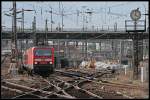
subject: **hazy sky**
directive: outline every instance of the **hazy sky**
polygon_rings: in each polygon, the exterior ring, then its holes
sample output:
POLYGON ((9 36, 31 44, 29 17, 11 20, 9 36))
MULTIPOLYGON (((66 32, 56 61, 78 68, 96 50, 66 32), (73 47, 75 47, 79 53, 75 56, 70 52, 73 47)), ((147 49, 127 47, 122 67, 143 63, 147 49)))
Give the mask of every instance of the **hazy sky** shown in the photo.
MULTIPOLYGON (((77 14, 77 11, 81 12, 86 11, 89 9, 94 13, 90 16, 91 15, 84 15, 87 16, 87 21, 86 26, 89 28, 93 27, 91 26, 99 27, 101 28, 103 24, 103 28, 109 27, 114 27, 114 23, 117 23, 119 28, 124 28, 125 26, 125 20, 131 20, 130 15, 131 10, 138 8, 139 8, 142 14, 146 13, 145 12, 145 7, 147 12, 148 12, 148 2, 123 2, 98 2, 73 2, 68 2, 62 1, 64 2, 60 2, 60 9, 62 12, 62 8, 63 6, 63 10, 64 18, 63 16, 64 22, 63 20, 64 26, 64 28, 82 28, 83 24, 83 14, 81 13, 77 14)), ((37 23, 37 27, 40 28, 44 29, 45 25, 45 20, 46 18, 49 20, 48 23, 48 28, 50 28, 51 14, 46 11, 50 11, 52 9, 49 7, 52 7, 53 15, 52 13, 53 21, 54 21, 53 28, 56 28, 60 22, 60 26, 61 24, 61 15, 59 9, 59 2, 40 2, 42 1, 34 2, 25 2, 21 1, 23 2, 17 2, 17 11, 21 10, 22 8, 27 9, 32 9, 36 10, 36 14, 35 12, 25 12, 25 28, 31 28, 31 24, 33 20, 33 16, 36 16, 37 23)), ((12 18, 5 15, 3 14, 6 13, 10 13, 12 12, 8 10, 12 8, 12 2, 7 2, 9 1, 4 2, 3 0, 2 5, 2 24, 3 26, 7 26, 8 28, 12 27, 12 18)), ((17 14, 17 17, 21 17, 21 14, 17 14)), ((143 19, 144 21, 144 15, 142 15, 141 20, 143 19)), ((16 23, 19 24, 16 26, 20 26, 20 22, 16 23)))

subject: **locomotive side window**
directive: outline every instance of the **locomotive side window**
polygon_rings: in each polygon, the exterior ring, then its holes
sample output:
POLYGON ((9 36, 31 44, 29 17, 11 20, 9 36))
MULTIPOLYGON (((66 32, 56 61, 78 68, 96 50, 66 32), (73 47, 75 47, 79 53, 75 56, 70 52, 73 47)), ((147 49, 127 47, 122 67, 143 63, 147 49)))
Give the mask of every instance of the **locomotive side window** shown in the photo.
POLYGON ((43 50, 45 49, 39 49, 34 51, 35 56, 50 56, 51 55, 51 51, 49 50, 45 50, 47 49, 43 50))
POLYGON ((27 55, 26 56, 25 54, 24 59, 27 60, 27 55))

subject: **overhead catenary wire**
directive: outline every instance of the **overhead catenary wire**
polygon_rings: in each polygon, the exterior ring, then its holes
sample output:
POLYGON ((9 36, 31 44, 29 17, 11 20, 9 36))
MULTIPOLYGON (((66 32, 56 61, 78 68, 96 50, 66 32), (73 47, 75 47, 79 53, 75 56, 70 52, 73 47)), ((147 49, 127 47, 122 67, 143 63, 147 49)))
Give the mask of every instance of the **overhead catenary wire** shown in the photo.
MULTIPOLYGON (((67 16, 71 15, 78 14, 78 12, 75 12, 71 13, 65 13, 67 14, 63 13, 63 16, 67 16)), ((61 15, 61 13, 58 13, 53 11, 53 14, 57 15, 61 15)), ((98 12, 92 12, 96 14, 98 12)), ((42 9, 41 12, 42 14, 42 9)), ((80 11, 79 13, 81 13, 80 11)))
MULTIPOLYGON (((101 7, 102 9, 107 8, 105 10, 101 10, 95 9, 93 6, 93 15, 96 16, 96 14, 101 14, 108 15, 108 16, 109 20, 110 20, 111 17, 109 17, 110 16, 112 16, 114 20, 115 18, 116 20, 124 18, 126 15, 127 14, 123 14, 119 13, 121 14, 115 12, 111 12, 114 10, 106 11, 110 8, 113 9, 111 8, 115 8, 126 5, 130 2, 125 3, 127 2, 124 3, 116 4, 112 6, 108 6, 108 4, 105 8, 105 6, 101 7)), ((63 20, 67 20, 65 18, 65 16, 75 16, 73 15, 78 16, 77 18, 77 19, 78 21, 74 21, 74 24, 76 24, 76 27, 79 23, 78 24, 79 21, 81 19, 78 19, 79 18, 78 14, 79 16, 82 12, 74 10, 71 10, 73 11, 69 13, 66 9, 66 12, 64 9, 63 11, 63 20)), ((47 15, 46 16, 48 15, 44 14, 44 9, 46 9, 47 7, 43 8, 42 7, 42 11, 41 9, 36 9, 35 11, 36 13, 35 14, 39 13, 39 11, 43 13, 41 16, 43 17, 41 18, 45 18, 43 16, 47 15)), ((52 13, 54 16, 57 15, 59 16, 60 15, 61 17, 62 13, 60 13, 54 8, 52 13)), ((105 20, 102 21, 105 21, 105 25, 107 20, 107 17, 106 19, 107 16, 105 16, 105 20)), ((46 7, 48 5, 46 2, 44 5, 46 4, 46 7)), ((40 4, 39 6, 38 4, 36 8, 40 6, 40 4)), ((55 20, 55 17, 54 18, 55 20)))
MULTIPOLYGON (((112 5, 114 6, 102 7, 105 8, 111 8, 121 6, 128 4, 126 3, 121 3, 123 4, 112 5)), ((75 13, 65 14, 68 15, 77 14, 77 12, 73 12, 75 13)), ((54 13, 59 15, 61 14, 59 13, 54 13)))

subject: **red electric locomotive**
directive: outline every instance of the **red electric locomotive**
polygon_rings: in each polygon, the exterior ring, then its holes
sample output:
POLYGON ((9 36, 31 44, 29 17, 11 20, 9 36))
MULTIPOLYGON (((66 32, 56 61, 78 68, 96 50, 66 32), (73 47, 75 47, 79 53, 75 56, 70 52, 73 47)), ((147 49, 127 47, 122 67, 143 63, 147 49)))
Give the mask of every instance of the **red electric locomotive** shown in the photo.
POLYGON ((24 68, 28 70, 29 72, 33 74, 34 73, 49 73, 54 71, 54 48, 42 47, 32 47, 28 49, 24 52, 23 57, 23 64, 24 68))

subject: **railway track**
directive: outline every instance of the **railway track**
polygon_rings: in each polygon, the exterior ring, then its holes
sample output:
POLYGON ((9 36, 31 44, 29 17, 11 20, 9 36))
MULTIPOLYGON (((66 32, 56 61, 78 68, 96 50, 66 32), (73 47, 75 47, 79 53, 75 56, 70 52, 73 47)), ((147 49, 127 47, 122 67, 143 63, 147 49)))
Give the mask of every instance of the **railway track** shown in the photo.
POLYGON ((89 80, 99 80, 104 83, 105 82, 106 84, 106 81, 103 81, 103 78, 110 78, 114 76, 116 74, 112 72, 114 71, 111 70, 99 71, 100 72, 90 73, 78 71, 69 70, 69 71, 56 70, 56 74, 60 74, 66 76, 70 77, 68 76, 73 77, 77 77, 89 80))
MULTIPOLYGON (((95 85, 91 86, 93 85, 89 86, 86 85, 88 84, 94 84, 92 81, 88 80, 82 78, 81 80, 81 78, 73 77, 73 79, 68 81, 67 82, 71 84, 74 84, 74 86, 89 92, 100 97, 100 98, 107 99, 109 98, 110 100, 110 97, 117 99, 126 99, 131 98, 131 97, 124 95, 121 94, 119 93, 114 92, 116 91, 104 90, 100 88, 97 90, 98 87, 104 87, 101 85, 93 86, 95 85)), ((55 78, 60 79, 58 77, 55 78)), ((90 98, 89 96, 88 98, 90 98)))
POLYGON ((51 84, 50 84, 47 86, 40 89, 41 88, 33 88, 26 86, 25 86, 18 84, 10 82, 4 81, 2 83, 2 87, 5 91, 8 90, 7 93, 8 91, 11 92, 12 95, 8 97, 8 94, 7 96, 6 94, 7 97, 3 96, 2 98, 8 98, 6 97, 15 99, 22 98, 43 98, 41 99, 46 98, 74 98, 72 97, 68 95, 67 95, 57 87, 51 84))
POLYGON ((90 92, 83 89, 82 89, 76 85, 72 84, 68 82, 64 81, 61 79, 57 77, 56 78, 54 77, 49 77, 47 81, 49 81, 53 83, 51 84, 55 84, 62 89, 64 90, 62 91, 66 91, 65 92, 73 97, 78 98, 90 98, 101 99, 101 97, 90 92))
MULTIPOLYGON (((6 80, 2 80, 2 88, 6 93, 6 90, 10 92, 10 94, 13 94, 9 96, 7 96, 14 99, 23 98, 40 98, 44 99, 53 98, 85 98, 104 99, 110 98, 121 99, 125 99, 132 98, 132 97, 125 95, 119 92, 116 92, 116 90, 129 89, 138 89, 140 88, 139 87, 131 85, 117 83, 113 83, 108 81, 104 81, 102 80, 99 82, 95 80, 98 75, 101 76, 105 75, 101 72, 99 73, 101 74, 88 74, 77 71, 73 72, 65 72, 57 70, 56 69, 56 73, 53 74, 46 78, 38 75, 33 75, 32 78, 33 80, 37 80, 42 83, 49 84, 45 86, 41 88, 42 87, 38 87, 34 86, 34 87, 25 86, 18 84, 7 82, 6 80), (64 80, 63 78, 64 76, 64 80)), ((140 87, 141 90, 143 88, 141 87, 140 87)))
POLYGON ((69 77, 75 77, 89 81, 91 81, 95 83, 99 83, 98 84, 111 86, 123 88, 134 89, 146 89, 143 87, 138 86, 127 84, 118 83, 102 80, 103 79, 99 80, 99 81, 100 82, 96 81, 96 77, 99 77, 97 76, 101 77, 106 74, 110 73, 109 71, 108 73, 104 72, 105 73, 99 72, 101 73, 96 75, 92 74, 90 78, 90 76, 88 76, 90 74, 87 73, 87 76, 86 73, 84 73, 85 76, 79 75, 82 73, 78 71, 79 72, 75 71, 74 73, 70 72, 66 72, 58 70, 56 70, 56 73, 59 75, 63 75, 69 77))
POLYGON ((64 92, 66 91, 64 91, 56 85, 55 85, 48 81, 44 78, 38 75, 34 75, 32 78, 35 80, 39 79, 39 80, 42 84, 44 82, 48 84, 48 85, 39 90, 35 91, 32 91, 28 93, 18 96, 17 98, 28 98, 29 93, 30 94, 34 95, 38 95, 39 97, 39 94, 41 98, 73 98, 73 97, 66 93, 64 92))
MULTIPOLYGON (((2 89, 3 89, 11 94, 11 97, 8 96, 8 94, 3 94, 2 98, 11 98, 15 96, 20 95, 23 93, 31 91, 31 88, 27 87, 29 88, 26 87, 26 89, 24 86, 17 84, 5 81, 4 81, 0 84, 2 84, 2 89)), ((4 92, 4 91, 3 90, 3 92, 4 92)))
POLYGON ((73 98, 94 98, 101 99, 101 97, 94 94, 90 92, 80 88, 80 87, 77 86, 79 85, 72 84, 68 82, 64 81, 61 79, 52 75, 50 77, 44 78, 43 79, 44 81, 48 83, 48 84, 54 86, 57 91, 54 92, 58 93, 62 93, 67 96, 73 98))
POLYGON ((101 80, 100 82, 94 79, 95 78, 85 77, 81 77, 78 75, 77 74, 78 72, 75 74, 67 72, 60 71, 56 70, 57 74, 61 76, 59 77, 63 76, 70 77, 74 79, 67 81, 70 82, 72 84, 76 84, 81 88, 83 88, 87 90, 104 98, 110 97, 108 96, 109 95, 113 98, 122 98, 126 99, 130 98, 132 99, 137 97, 133 97, 132 94, 131 96, 129 92, 132 91, 146 91, 148 90, 143 87, 134 85, 126 84, 118 83, 107 81, 101 80), (123 91, 128 91, 128 93, 127 94, 123 91), (96 91, 98 92, 93 91, 97 89, 98 89, 100 89, 96 91), (92 84, 88 86, 88 85, 85 84, 92 84), (87 87, 92 87, 90 88, 87 87), (93 86, 94 88, 92 88, 93 86), (94 86, 95 84, 95 87, 94 86), (100 94, 97 94, 98 93, 100 94))
POLYGON ((21 85, 19 84, 13 83, 6 81, 3 80, 2 85, 4 87, 8 89, 9 91, 14 90, 16 90, 11 92, 16 92, 17 90, 17 94, 19 90, 19 94, 16 96, 17 95, 12 96, 13 99, 24 98, 43 98, 41 99, 46 98, 88 98, 86 97, 91 98, 102 98, 93 94, 78 87, 66 82, 59 79, 57 79, 53 77, 45 79, 46 78, 41 78, 41 77, 39 78, 39 76, 34 76, 34 80, 35 79, 40 78, 38 79, 42 82, 45 82, 49 84, 47 86, 42 88, 43 89, 37 88, 33 88, 26 86, 21 85))

